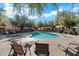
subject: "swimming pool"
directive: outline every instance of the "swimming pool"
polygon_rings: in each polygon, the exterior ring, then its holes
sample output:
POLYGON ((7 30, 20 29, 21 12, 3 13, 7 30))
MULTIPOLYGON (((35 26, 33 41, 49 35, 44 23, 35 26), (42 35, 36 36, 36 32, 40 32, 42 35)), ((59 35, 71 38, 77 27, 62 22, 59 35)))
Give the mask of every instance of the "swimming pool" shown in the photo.
POLYGON ((60 36, 56 34, 52 34, 44 32, 32 32, 32 37, 35 38, 43 38, 47 39, 52 38, 58 38, 60 36))

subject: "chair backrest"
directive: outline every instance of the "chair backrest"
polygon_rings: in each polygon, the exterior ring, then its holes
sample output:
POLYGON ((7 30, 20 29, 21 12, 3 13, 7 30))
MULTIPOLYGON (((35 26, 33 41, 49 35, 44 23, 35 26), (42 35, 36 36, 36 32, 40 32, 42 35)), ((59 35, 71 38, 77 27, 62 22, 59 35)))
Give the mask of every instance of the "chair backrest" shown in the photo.
POLYGON ((19 44, 15 41, 17 40, 14 40, 12 37, 11 40, 8 40, 13 44, 19 44))
POLYGON ((13 49, 15 54, 18 54, 23 55, 24 53, 22 46, 19 44, 11 44, 12 48, 13 49))
POLYGON ((36 45, 36 54, 40 54, 38 55, 42 54, 49 55, 49 45, 47 44, 39 43, 35 43, 36 45))
POLYGON ((66 50, 66 55, 73 56, 77 56, 79 52, 77 52, 79 51, 74 48, 72 48, 68 47, 66 50))
POLYGON ((17 44, 17 45, 19 44, 15 41, 11 41, 12 44, 17 44))

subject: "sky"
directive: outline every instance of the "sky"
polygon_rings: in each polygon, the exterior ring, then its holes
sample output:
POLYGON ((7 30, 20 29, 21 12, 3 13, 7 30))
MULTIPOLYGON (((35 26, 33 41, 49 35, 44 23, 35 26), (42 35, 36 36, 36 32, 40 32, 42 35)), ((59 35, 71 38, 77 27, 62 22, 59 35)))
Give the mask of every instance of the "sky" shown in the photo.
MULTIPOLYGON (((42 15, 43 16, 39 17, 35 14, 36 15, 28 15, 29 10, 28 9, 27 7, 26 9, 26 13, 25 13, 29 19, 31 19, 35 21, 36 22, 43 21, 41 22, 46 21, 55 20, 57 13, 56 7, 54 5, 53 7, 51 3, 49 4, 48 5, 48 6, 43 8, 42 15)), ((0 10, 2 7, 5 11, 6 9, 6 16, 8 16, 10 18, 14 18, 14 16, 16 13, 17 12, 13 12, 13 5, 8 3, 0 3, 0 10)), ((63 9, 66 11, 71 11, 72 10, 71 5, 73 4, 69 3, 57 3, 57 4, 59 8, 59 12, 63 11, 63 9)), ((79 13, 79 4, 77 3, 74 4, 73 12, 75 13, 79 13)))

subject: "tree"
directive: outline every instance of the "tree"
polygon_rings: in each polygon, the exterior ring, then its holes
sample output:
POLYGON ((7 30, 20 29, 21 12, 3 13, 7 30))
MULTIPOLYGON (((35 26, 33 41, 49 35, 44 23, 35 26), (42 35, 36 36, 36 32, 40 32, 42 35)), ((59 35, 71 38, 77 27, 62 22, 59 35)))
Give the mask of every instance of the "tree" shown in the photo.
POLYGON ((39 21, 41 22, 38 22, 37 27, 43 27, 44 26, 43 22, 39 21))
POLYGON ((35 26, 35 22, 29 19, 26 23, 26 27, 34 28, 35 26))
POLYGON ((31 27, 29 28, 35 27, 35 25, 34 21, 33 21, 29 19, 25 16, 24 15, 22 16, 17 16, 16 14, 16 19, 15 20, 11 19, 10 20, 13 25, 17 27, 21 27, 20 28, 22 32, 25 27, 31 27))
POLYGON ((16 26, 17 24, 16 20, 10 18, 10 21, 13 26, 16 26))
MULTIPOLYGON (((26 9, 27 8, 28 8, 30 16, 31 15, 36 13, 36 15, 41 16, 42 15, 43 7, 45 7, 49 4, 47 3, 15 3, 13 4, 14 10, 15 11, 17 12, 17 15, 22 16, 22 12, 21 12, 22 10, 24 14, 26 9)), ((56 3, 52 3, 52 5, 57 7, 56 3)), ((39 23, 40 23, 40 22, 39 21, 39 23)), ((43 25, 43 24, 42 23, 42 25, 43 25)), ((40 26, 40 25, 39 24, 39 26, 40 26)))
POLYGON ((4 25, 2 24, 6 21, 7 17, 4 16, 5 9, 4 11, 4 9, 0 9, 0 25, 4 25))
POLYGON ((67 19, 65 20, 64 21, 64 25, 69 28, 73 27, 73 26, 77 25, 77 22, 73 20, 69 19, 71 20, 67 19))
POLYGON ((63 11, 61 12, 57 15, 56 21, 55 19, 56 25, 64 25, 64 21, 66 18, 66 12, 63 11))
MULTIPOLYGON (((17 11, 17 14, 22 14, 21 11, 23 10, 24 13, 27 7, 29 11, 29 14, 32 14, 37 13, 38 16, 42 15, 43 7, 47 6, 49 4, 47 3, 14 3, 13 6, 15 11, 17 11)), ((56 3, 52 3, 52 5, 57 7, 56 3)))
POLYGON ((56 21, 58 25, 63 25, 69 28, 76 25, 77 23, 77 16, 75 16, 74 12, 73 15, 70 11, 69 13, 65 12, 60 12, 62 13, 59 13, 57 17, 59 18, 56 20, 56 21))
POLYGON ((39 16, 42 12, 41 13, 42 9, 42 7, 46 4, 38 3, 14 3, 13 5, 15 12, 16 10, 18 15, 19 13, 19 15, 23 13, 21 13, 22 9, 24 13, 26 11, 24 11, 27 7, 29 10, 29 14, 31 14, 36 11, 38 15, 39 13, 39 16))

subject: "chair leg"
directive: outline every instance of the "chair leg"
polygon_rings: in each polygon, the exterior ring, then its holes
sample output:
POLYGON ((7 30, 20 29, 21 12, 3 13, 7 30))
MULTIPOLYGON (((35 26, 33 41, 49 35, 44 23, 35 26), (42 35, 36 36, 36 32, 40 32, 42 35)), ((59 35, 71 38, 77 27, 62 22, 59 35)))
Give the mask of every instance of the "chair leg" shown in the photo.
POLYGON ((67 52, 65 55, 67 56, 67 52))
POLYGON ((25 56, 27 52, 26 51, 25 49, 24 56, 25 56))
POLYGON ((14 53, 13 56, 17 56, 18 55, 14 53))
POLYGON ((11 48, 9 53, 8 55, 9 57, 12 50, 12 48, 11 48))

